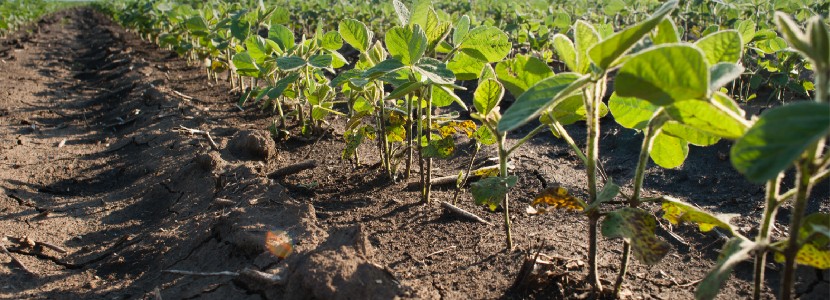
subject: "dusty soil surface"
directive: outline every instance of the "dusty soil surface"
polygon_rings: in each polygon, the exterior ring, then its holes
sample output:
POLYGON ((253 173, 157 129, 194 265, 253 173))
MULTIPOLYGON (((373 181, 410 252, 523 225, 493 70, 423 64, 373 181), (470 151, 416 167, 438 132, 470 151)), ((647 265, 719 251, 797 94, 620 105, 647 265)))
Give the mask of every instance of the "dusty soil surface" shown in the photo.
MULTIPOLYGON (((362 166, 341 160, 343 119, 330 120, 330 131, 318 139, 290 139, 276 144, 266 129, 273 116, 252 108, 240 111, 234 105, 237 96, 226 83, 209 81, 198 67, 129 33, 103 16, 86 8, 55 13, 0 44, 0 241, 10 253, 0 253, 0 298, 7 299, 388 299, 392 298, 453 299, 592 298, 582 280, 586 274, 586 219, 578 213, 561 211, 535 217, 523 211, 537 191, 557 183, 584 197, 585 171, 565 143, 543 133, 512 159, 519 182, 512 192, 515 250, 505 251, 501 215, 476 206, 466 191, 460 194, 458 205, 495 225, 471 222, 443 210, 438 203, 420 204, 418 192, 384 177, 367 145, 362 166), (525 258, 538 252, 551 261, 537 282, 513 287, 525 258), (270 179, 271 171, 307 159, 315 159, 317 168, 270 179), (215 146, 202 134, 190 134, 185 128, 209 132, 215 146)), ((728 142, 708 148, 692 148, 684 167, 666 171, 651 165, 646 183, 647 195, 670 194, 716 212, 742 214, 734 221, 746 234, 753 235, 762 209, 763 187, 749 184, 728 165, 728 142)), ((703 234, 688 226, 672 228, 663 220, 657 232, 675 248, 665 260, 650 268, 633 261, 625 286, 626 299, 690 299, 698 280, 712 267, 725 238, 715 232, 703 234)), ((616 127, 610 119, 603 120, 602 155, 606 172, 619 183, 630 183, 642 135, 616 127)), ((805 268, 799 271, 797 290, 802 299, 828 299, 830 274, 805 268)), ((747 298, 751 292, 752 262, 742 262, 720 294, 723 299, 747 298)), ((600 271, 608 286, 617 271, 621 250, 620 241, 601 240, 600 271)), ((438 162, 437 175, 456 174, 468 164, 473 145, 464 142, 456 158, 438 162)), ((811 211, 829 211, 827 185, 818 187, 811 211)), ((454 189, 437 187, 435 201, 452 201, 454 189)), ((770 263, 767 286, 777 287, 779 267, 770 263)), ((485 148, 474 164, 485 165, 494 152, 485 148)), ((574 124, 575 138, 581 142, 583 129, 574 124)), ((779 219, 786 224, 789 209, 784 207, 779 219)), ((767 287, 765 295, 770 298, 777 291, 767 287)))

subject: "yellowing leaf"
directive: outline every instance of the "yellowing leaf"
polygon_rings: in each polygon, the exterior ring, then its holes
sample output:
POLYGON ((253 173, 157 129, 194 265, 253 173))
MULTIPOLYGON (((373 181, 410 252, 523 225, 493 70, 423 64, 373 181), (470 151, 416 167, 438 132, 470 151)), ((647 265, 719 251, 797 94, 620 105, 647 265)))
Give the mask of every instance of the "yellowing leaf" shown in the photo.
MULTIPOLYGON (((571 195, 567 189, 558 185, 544 189, 532 202, 531 206, 538 209, 538 206, 545 204, 544 205, 555 208, 560 208, 570 210, 583 211, 586 205, 583 201, 571 195)), ((540 212, 544 212, 543 208, 540 212)))
MULTIPOLYGON (((830 249, 822 249, 811 243, 804 244, 797 254, 796 261, 799 264, 811 266, 818 269, 830 269, 830 249)), ((783 254, 779 252, 775 252, 775 260, 780 263, 786 262, 783 254)))
POLYGON ((688 204, 676 199, 666 197, 663 202, 662 206, 664 213, 663 218, 675 225, 685 222, 690 222, 698 225, 700 231, 705 232, 711 231, 714 227, 719 227, 729 231, 734 232, 728 220, 735 215, 714 215, 702 210, 696 208, 688 204))

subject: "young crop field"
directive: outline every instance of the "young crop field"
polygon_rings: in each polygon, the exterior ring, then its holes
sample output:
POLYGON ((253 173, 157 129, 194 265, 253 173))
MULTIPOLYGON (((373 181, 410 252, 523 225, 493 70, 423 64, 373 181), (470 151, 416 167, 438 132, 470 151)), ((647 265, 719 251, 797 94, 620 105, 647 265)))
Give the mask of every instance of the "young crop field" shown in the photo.
POLYGON ((70 2, 22 0, 0 2, 0 299, 800 299, 830 299, 830 29, 828 0, 469 0, 311 0, 183 1, 137 0, 70 2))

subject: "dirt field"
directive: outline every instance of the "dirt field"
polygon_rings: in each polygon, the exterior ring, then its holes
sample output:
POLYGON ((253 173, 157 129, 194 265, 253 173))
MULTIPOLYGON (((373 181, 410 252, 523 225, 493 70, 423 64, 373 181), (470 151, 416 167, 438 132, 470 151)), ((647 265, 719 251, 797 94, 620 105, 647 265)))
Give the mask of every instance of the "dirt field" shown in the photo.
MULTIPOLYGON (((330 119, 330 130, 319 139, 292 138, 276 144, 266 129, 274 117, 253 107, 241 112, 234 104, 239 95, 224 82, 210 82, 200 68, 129 33, 104 16, 84 8, 54 14, 0 43, 0 242, 10 253, 0 253, 0 299, 389 299, 395 297, 425 299, 526 299, 593 298, 582 280, 587 273, 587 221, 581 214, 563 211, 534 217, 523 211, 537 191, 556 182, 584 197, 585 173, 576 155, 549 133, 538 136, 512 159, 520 183, 512 190, 515 250, 505 252, 501 215, 475 205, 467 192, 461 192, 458 205, 494 224, 472 222, 447 212, 438 203, 421 204, 418 192, 385 177, 368 148, 360 167, 340 159, 345 119, 330 119), (551 262, 545 276, 514 286, 525 258, 539 252, 551 262), (267 176, 279 168, 308 159, 316 161, 316 168, 284 176, 267 176), (208 131, 215 145, 205 135, 188 133, 184 128, 208 131), (279 255, 288 244, 293 252, 279 255), (180 271, 214 274, 184 274, 180 271)), ((728 163, 729 143, 722 142, 711 148, 692 148, 684 167, 666 171, 650 164, 645 195, 669 194, 716 212, 741 214, 734 221, 746 235, 754 236, 762 208, 763 188, 746 182, 728 163)), ((657 233, 673 245, 673 252, 657 265, 648 268, 634 261, 623 294, 632 299, 691 299, 696 284, 712 266, 726 239, 715 232, 704 234, 689 226, 671 228, 663 219, 657 233)), ((631 182, 642 136, 614 125, 609 117, 603 120, 602 155, 606 173, 620 183, 631 182)), ((799 269, 797 291, 802 299, 829 299, 830 273, 799 269)), ((721 293, 721 299, 748 298, 752 290, 752 261, 741 263, 721 293)), ((622 247, 618 240, 601 240, 600 271, 608 286, 615 277, 622 247)), ((439 175, 456 174, 468 164, 473 146, 466 142, 455 158, 437 162, 439 175)), ((812 211, 830 211, 827 184, 816 188, 812 211)), ((778 283, 778 266, 770 264, 765 295, 772 298, 778 283)), ((434 193, 435 200, 451 201, 455 189, 439 186, 434 193)), ((482 167, 496 152, 485 148, 475 163, 482 167)), ((790 207, 783 207, 778 220, 786 224, 790 207)), ((777 228, 776 237, 787 231, 777 228)))

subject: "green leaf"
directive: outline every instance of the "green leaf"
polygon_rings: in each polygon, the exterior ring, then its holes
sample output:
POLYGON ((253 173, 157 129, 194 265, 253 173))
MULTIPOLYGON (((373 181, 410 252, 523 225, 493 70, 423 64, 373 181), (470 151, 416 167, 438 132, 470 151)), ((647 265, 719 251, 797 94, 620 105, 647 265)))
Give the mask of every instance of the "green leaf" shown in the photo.
POLYGON ((506 132, 515 129, 536 117, 543 111, 557 102, 563 100, 567 96, 589 82, 590 77, 586 75, 581 77, 575 73, 560 73, 538 82, 523 94, 517 98, 515 102, 506 110, 498 125, 498 132, 506 132))
POLYGON ((427 39, 424 32, 418 24, 413 26, 401 27, 397 26, 390 29, 386 34, 385 39, 386 47, 392 57, 400 61, 405 65, 410 66, 418 62, 424 54, 427 48, 427 39))
POLYGON ((743 118, 730 111, 721 109, 709 102, 696 100, 688 100, 684 101, 679 101, 666 109, 672 119, 718 137, 730 139, 736 139, 742 136, 746 132, 748 127, 743 118))
POLYGON ((598 43, 601 38, 593 26, 583 21, 579 20, 574 24, 574 41, 576 52, 576 68, 575 72, 582 74, 588 73, 591 61, 587 58, 587 49, 589 49, 598 43))
POLYGON ((629 27, 607 38, 588 50, 588 54, 593 63, 602 69, 607 69, 610 67, 644 36, 656 27, 663 19, 667 15, 677 6, 678 0, 672 0, 666 2, 653 14, 647 19, 639 23, 629 27))
POLYGON ((277 24, 273 24, 269 30, 268 35, 268 39, 272 40, 278 44, 283 52, 294 47, 295 44, 293 32, 289 29, 283 25, 277 24))
POLYGON ((501 60, 506 57, 512 48, 512 44, 509 40, 507 34, 495 27, 484 25, 475 28, 470 31, 460 45, 458 46, 459 50, 477 59, 487 62, 496 62, 501 60))
POLYGON ((496 143, 497 143, 497 141, 496 137, 488 127, 484 126, 480 126, 476 131, 474 134, 475 139, 480 143, 484 145, 492 145, 496 143))
POLYGON ((276 60, 277 67, 284 71, 289 71, 296 70, 306 65, 306 61, 302 57, 296 56, 287 56, 285 57, 278 57, 276 60))
POLYGON ((669 197, 663 197, 662 208, 664 212, 663 218, 672 224, 677 225, 683 223, 692 223, 698 225, 700 232, 708 232, 717 227, 734 234, 734 229, 730 223, 730 219, 739 215, 733 214, 723 214, 715 215, 697 208, 692 205, 677 199, 669 197))
POLYGON ((313 55, 309 57, 308 64, 316 68, 327 68, 331 67, 332 63, 333 60, 331 55, 325 54, 319 54, 317 55, 313 55))
POLYGON ((355 19, 346 19, 339 22, 338 30, 343 40, 356 49, 361 52, 365 52, 369 49, 370 45, 371 36, 365 24, 355 19))
POLYGON ((452 38, 452 43, 457 44, 464 40, 464 39, 469 32, 470 24, 470 19, 467 15, 463 15, 455 24, 452 38))
POLYGON ((447 68, 454 72, 458 80, 473 80, 479 77, 483 67, 485 66, 486 62, 474 58, 462 52, 460 52, 455 54, 447 64, 447 68))
POLYGON ((264 64, 265 60, 270 56, 270 52, 264 38, 252 34, 245 42, 247 50, 246 50, 259 66, 260 65, 264 64))
POLYGON ((437 46, 439 42, 443 41, 449 33, 451 26, 451 22, 442 22, 438 17, 435 11, 430 6, 428 10, 426 21, 426 24, 415 23, 421 25, 426 35, 428 42, 428 49, 433 49, 437 46))
POLYGON ((426 23, 428 23, 429 13, 432 9, 432 4, 430 0, 413 0, 411 6, 409 20, 408 25, 412 25, 417 24, 424 28, 426 27, 426 23))
POLYGON ((671 18, 664 18, 659 24, 656 29, 656 33, 652 34, 652 40, 655 45, 677 43, 681 41, 679 35, 676 24, 674 22, 671 18))
POLYGON ((668 121, 662 125, 662 132, 668 135, 676 137, 685 140, 689 143, 698 146, 708 146, 716 144, 720 139, 720 138, 696 129, 695 127, 684 124, 674 121, 668 121))
POLYGON ((206 20, 200 15, 197 15, 190 18, 186 21, 185 25, 188 31, 197 36, 206 35, 209 31, 209 27, 206 20))
POLYGON ((571 71, 576 72, 578 68, 577 64, 576 51, 573 42, 566 36, 560 33, 557 33, 552 40, 553 49, 559 57, 571 71))
POLYGON ((445 86, 439 85, 432 85, 432 94, 431 92, 432 99, 431 99, 434 107, 443 107, 448 106, 452 103, 456 103, 460 105, 464 111, 467 111, 468 109, 466 105, 461 98, 456 95, 451 89, 445 86))
POLYGON ((754 21, 750 20, 744 20, 738 23, 736 30, 740 33, 742 41, 744 45, 748 44, 753 38, 756 32, 756 25, 754 21))
POLYGON ((257 65, 255 61, 248 52, 242 52, 234 55, 232 59, 233 66, 235 67, 237 73, 241 76, 251 77, 258 78, 260 75, 260 69, 257 65))
POLYGON ((621 238, 630 243, 632 249, 635 257, 641 262, 646 265, 653 265, 659 262, 670 251, 671 247, 668 243, 656 237, 655 233, 656 225, 656 219, 650 214, 640 209, 626 207, 607 214, 601 225, 601 231, 604 236, 608 238, 621 238))
POLYGON ((393 72, 405 67, 403 63, 396 59, 390 58, 379 63, 373 67, 365 71, 362 76, 368 79, 374 79, 388 73, 393 72))
POLYGON ((735 237, 726 242, 723 249, 720 254, 715 266, 699 284, 694 297, 699 300, 707 300, 716 298, 718 292, 729 277, 733 268, 739 263, 749 258, 751 252, 756 245, 752 242, 735 237))
POLYGON ((747 177, 750 181, 758 183, 764 182, 775 177, 801 156, 808 147, 830 132, 830 104, 810 102, 797 102, 788 105, 766 110, 744 136, 737 140, 731 151, 731 161, 733 166, 747 177))
POLYGON ((709 92, 709 68, 701 51, 693 46, 672 44, 657 47, 640 53, 627 60, 616 76, 615 87, 617 95, 624 97, 637 97, 661 106, 669 105, 678 101, 690 99, 706 99, 709 92))
POLYGON ((597 204, 613 200, 620 192, 620 187, 611 180, 610 176, 608 180, 601 190, 597 195, 597 199, 595 203, 597 204))
POLYGON ((508 190, 517 183, 518 179, 516 176, 508 176, 507 178, 499 177, 490 177, 483 179, 471 184, 471 193, 477 205, 487 205, 491 210, 495 210, 501 203, 507 194, 508 190))
MULTIPOLYGON (((587 111, 585 110, 583 98, 581 94, 577 94, 568 97, 553 106, 552 111, 555 119, 562 125, 567 125, 582 121, 587 119, 587 111)), ((605 116, 609 111, 608 107, 603 103, 600 103, 599 112, 599 117, 601 118, 605 116)))
POLYGON ((474 98, 473 103, 478 113, 484 116, 489 115, 490 111, 498 106, 504 94, 504 89, 498 81, 492 79, 488 79, 481 83, 474 92, 474 98))
POLYGON ((709 64, 712 65, 723 62, 730 63, 736 63, 740 61, 743 51, 743 45, 739 31, 731 30, 726 30, 713 33, 702 38, 695 42, 695 45, 699 47, 704 53, 709 64))
POLYGON ((339 50, 343 45, 343 39, 340 34, 336 31, 330 31, 325 33, 321 39, 321 47, 327 50, 334 51, 339 50))
POLYGON ((672 136, 662 132, 660 132, 655 136, 652 148, 649 154, 652 160, 658 165, 664 168, 669 169, 679 167, 685 160, 689 152, 688 142, 680 138, 672 136))
POLYGON ((730 83, 736 79, 740 77, 744 70, 743 66, 733 63, 722 62, 714 65, 710 67, 710 91, 716 91, 730 83))
POLYGON ((401 25, 409 25, 410 13, 405 4, 398 0, 393 0, 393 6, 399 21, 401 25))
POLYGON ((618 93, 613 93, 609 100, 608 106, 617 123, 626 128, 642 130, 648 126, 648 122, 653 116, 658 107, 647 101, 639 99, 635 97, 621 97, 616 94, 618 93))
POLYGON ((480 84, 484 81, 488 79, 498 80, 496 73, 496 72, 490 64, 485 64, 481 71, 481 73, 479 76, 478 80, 478 84, 480 84))
POLYGON ((532 86, 543 79, 553 76, 555 74, 546 63, 532 56, 520 54, 511 59, 502 61, 497 64, 495 69, 498 79, 511 94, 515 97, 520 96, 532 86))
POLYGON ((408 82, 398 87, 392 91, 389 95, 384 98, 384 100, 396 99, 401 98, 410 93, 420 88, 424 85, 422 82, 416 82, 408 82))
POLYGON ((432 83, 449 85, 454 83, 456 78, 452 71, 448 70, 445 63, 435 59, 426 57, 420 60, 414 70, 422 75, 422 80, 427 80, 432 83))

